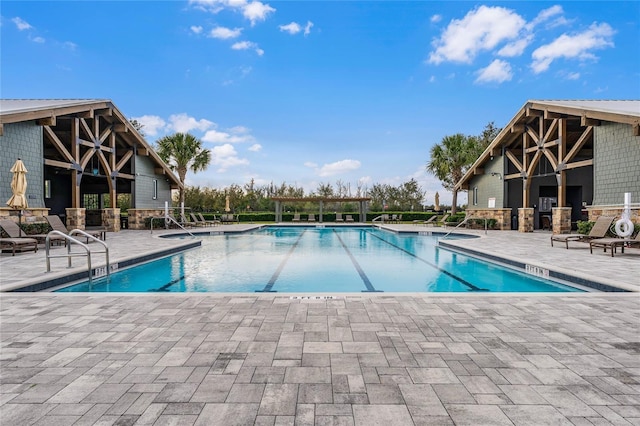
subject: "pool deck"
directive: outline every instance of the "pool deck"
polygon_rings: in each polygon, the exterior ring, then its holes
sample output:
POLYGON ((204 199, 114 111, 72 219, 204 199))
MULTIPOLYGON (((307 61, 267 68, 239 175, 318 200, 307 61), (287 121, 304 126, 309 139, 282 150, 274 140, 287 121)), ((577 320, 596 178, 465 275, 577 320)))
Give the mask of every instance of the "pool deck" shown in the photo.
MULTIPOLYGON (((329 296, 276 294, 143 294, 0 293, 0 422, 9 425, 368 425, 640 425, 640 293, 488 294, 484 293, 334 294, 329 296)), ((640 274, 640 250, 630 250, 613 258, 601 252, 590 254, 586 243, 550 248, 549 233, 534 233, 466 231, 483 237, 452 242, 470 249, 547 268, 580 274, 604 282, 637 288, 640 274)), ((160 239, 146 231, 123 231, 108 235, 112 263, 172 248, 192 240, 160 239)), ((45 269, 44 250, 34 253, 0 256, 1 288, 5 290, 41 279, 45 269)), ((51 275, 67 273, 66 260, 54 259, 51 275)), ((75 258, 73 272, 86 270, 85 259, 75 258)), ((428 230, 410 225, 390 225, 397 230, 428 230)), ((242 230, 248 225, 224 225, 221 230, 242 230)))

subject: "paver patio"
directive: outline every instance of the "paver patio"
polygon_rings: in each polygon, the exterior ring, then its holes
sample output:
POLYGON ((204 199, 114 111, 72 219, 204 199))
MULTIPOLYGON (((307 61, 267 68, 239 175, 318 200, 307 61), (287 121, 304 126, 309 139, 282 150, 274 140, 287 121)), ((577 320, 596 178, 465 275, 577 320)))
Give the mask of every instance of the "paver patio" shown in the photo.
POLYGON ((345 295, 326 300, 298 299, 275 295, 168 294, 156 295, 99 295, 42 293, 1 295, 0 411, 3 425, 175 424, 196 425, 268 424, 445 425, 640 424, 640 318, 638 294, 505 295, 447 294, 413 296, 345 295))
MULTIPOLYGON (((138 294, 0 293, 0 424, 5 425, 231 425, 235 424, 348 425, 564 425, 640 425, 640 293, 488 294, 333 294, 330 299, 296 298, 281 294, 138 294)), ((517 233, 501 232, 482 240, 466 240, 459 243, 505 256, 528 258, 534 263, 636 286, 639 256, 633 249, 621 256, 591 255, 580 246, 570 250, 546 247, 548 236, 536 234, 522 240, 517 233)), ((2 286, 6 287, 42 274, 43 254, 23 254, 13 258, 2 255, 0 265, 2 286)), ((170 247, 177 240, 159 240, 144 233, 120 233, 107 236, 115 260, 146 250, 170 247)))

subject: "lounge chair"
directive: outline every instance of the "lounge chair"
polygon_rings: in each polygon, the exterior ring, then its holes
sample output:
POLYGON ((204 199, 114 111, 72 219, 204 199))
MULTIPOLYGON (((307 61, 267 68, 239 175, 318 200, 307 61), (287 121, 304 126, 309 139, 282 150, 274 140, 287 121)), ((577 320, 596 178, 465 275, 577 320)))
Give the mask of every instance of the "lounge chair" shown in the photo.
POLYGON ((181 214, 181 218, 180 223, 183 227, 190 226, 188 227, 193 227, 198 226, 198 223, 193 221, 194 220, 188 220, 186 216, 181 214))
POLYGON ((398 223, 398 215, 396 214, 392 214, 391 219, 390 218, 389 223, 398 223))
POLYGON ((309 214, 308 217, 308 222, 315 222, 315 215, 313 214, 309 214))
POLYGON ((293 216, 292 222, 300 222, 301 218, 300 220, 300 214, 298 213, 294 213, 294 218, 293 216))
POLYGON ((416 225, 422 225, 424 226, 435 225, 435 222, 437 218, 437 215, 432 215, 429 219, 425 221, 423 220, 413 220, 413 224, 416 225))
POLYGON ((204 222, 213 226, 219 225, 221 222, 220 220, 216 219, 215 215, 213 220, 209 220, 205 219, 202 213, 197 213, 197 215, 202 223, 203 222, 204 222))
POLYGON ((434 224, 434 226, 446 226, 446 222, 450 215, 451 214, 447 213, 441 219, 437 220, 434 224))
POLYGON ((198 226, 205 227, 210 225, 205 221, 202 221, 196 217, 197 216, 193 213, 190 213, 190 216, 192 220, 192 222, 196 224, 196 226, 198 226))
POLYGON ((354 220, 352 216, 353 215, 346 215, 346 222, 354 222, 354 220))
POLYGON ((338 222, 344 222, 344 219, 342 217, 342 213, 336 213, 336 217, 335 221, 338 222))
MULTIPOLYGON (((24 234, 20 227, 16 223, 8 219, 0 221, 0 225, 11 239, 27 238, 36 239, 38 243, 44 243, 48 234, 42 234, 28 235, 24 234)), ((64 243, 66 246, 66 239, 61 236, 53 235, 50 239, 51 243, 59 245, 64 243)))
POLYGON ((593 253, 593 247, 603 247, 605 254, 608 247, 611 251, 611 256, 614 257, 617 247, 621 247, 621 252, 624 253, 625 246, 631 247, 632 246, 640 246, 640 233, 639 231, 635 238, 603 238, 593 239, 589 241, 590 247, 590 252, 593 253))
POLYGON ((12 250, 12 256, 15 256, 16 250, 22 251, 27 250, 32 250, 37 253, 38 247, 38 240, 30 237, 22 237, 20 227, 11 220, 8 219, 0 221, 0 226, 9 236, 9 238, 0 238, 0 251, 7 249, 12 250), (18 231, 17 236, 13 236, 16 230, 18 231))
POLYGON ((553 241, 565 242, 567 250, 569 241, 573 241, 584 242, 600 238, 604 238, 609 230, 614 218, 615 217, 605 216, 598 217, 589 234, 559 234, 551 236, 551 246, 553 247, 553 241))
MULTIPOLYGON (((59 216, 55 215, 46 215, 45 218, 49 224, 52 228, 52 229, 63 233, 68 235, 69 231, 65 225, 62 221, 59 216)), ((96 238, 100 238, 105 236, 105 230, 85 230, 83 231, 96 238)), ((87 237, 85 242, 89 243, 90 239, 87 237)), ((77 235, 73 237, 79 237, 77 235)))

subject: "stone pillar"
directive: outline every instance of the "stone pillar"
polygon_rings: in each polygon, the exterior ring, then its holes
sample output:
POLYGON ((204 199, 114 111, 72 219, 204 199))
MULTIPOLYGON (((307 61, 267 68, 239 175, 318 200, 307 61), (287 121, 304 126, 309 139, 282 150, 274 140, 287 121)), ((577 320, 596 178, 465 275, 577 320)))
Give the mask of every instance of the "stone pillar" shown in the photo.
POLYGON ((86 208, 66 208, 66 225, 69 230, 76 229, 84 230, 86 222, 86 208))
POLYGON ((518 219, 519 217, 518 230, 520 232, 534 232, 534 208, 518 208, 518 219))
POLYGON ((571 215, 572 207, 556 207, 552 209, 552 224, 553 234, 566 234, 571 233, 571 215))
POLYGON ((145 222, 147 218, 154 217, 164 217, 164 208, 157 208, 153 209, 128 209, 128 221, 129 229, 136 230, 140 230, 149 229, 145 222))
POLYGON ((112 232, 120 232, 120 208, 106 208, 102 210, 102 225, 105 227, 107 231, 112 232))

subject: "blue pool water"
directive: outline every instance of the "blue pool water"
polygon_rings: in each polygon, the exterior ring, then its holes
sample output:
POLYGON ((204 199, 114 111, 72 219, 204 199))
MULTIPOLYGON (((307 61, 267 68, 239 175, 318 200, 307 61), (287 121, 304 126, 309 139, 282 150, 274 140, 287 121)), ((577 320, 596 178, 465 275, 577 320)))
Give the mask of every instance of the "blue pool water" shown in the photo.
POLYGON ((412 234, 398 234, 368 227, 303 228, 297 227, 268 227, 250 233, 203 236, 201 247, 111 274, 111 277, 75 285, 59 290, 69 292, 338 292, 557 292, 579 290, 521 273, 436 247, 437 237, 412 234))

